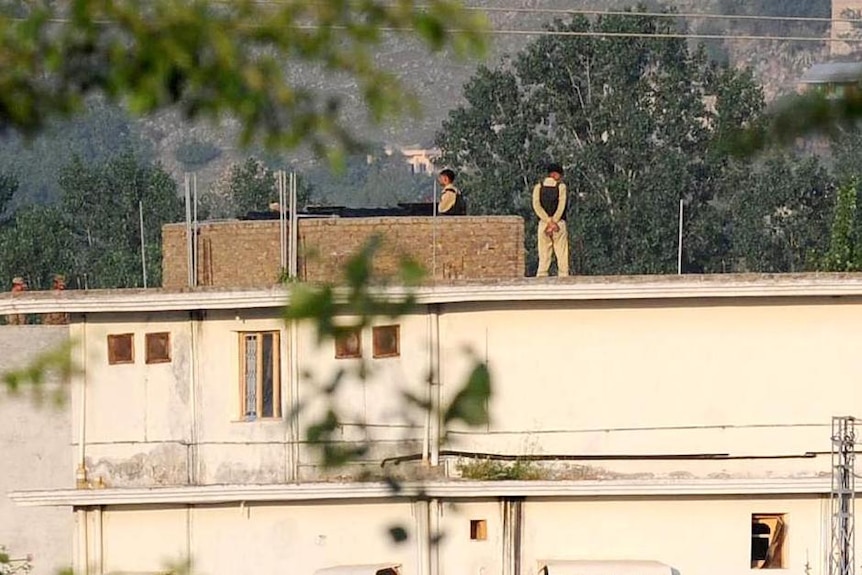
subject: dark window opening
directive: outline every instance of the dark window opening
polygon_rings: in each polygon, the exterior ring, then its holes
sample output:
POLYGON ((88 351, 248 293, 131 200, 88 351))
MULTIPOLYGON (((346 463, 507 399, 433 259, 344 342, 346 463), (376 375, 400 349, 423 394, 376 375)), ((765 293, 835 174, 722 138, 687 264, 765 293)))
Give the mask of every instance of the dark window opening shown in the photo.
POLYGON ((750 560, 752 569, 777 569, 784 568, 786 560, 785 553, 785 543, 787 535, 787 526, 785 514, 753 514, 751 521, 751 547, 750 560))

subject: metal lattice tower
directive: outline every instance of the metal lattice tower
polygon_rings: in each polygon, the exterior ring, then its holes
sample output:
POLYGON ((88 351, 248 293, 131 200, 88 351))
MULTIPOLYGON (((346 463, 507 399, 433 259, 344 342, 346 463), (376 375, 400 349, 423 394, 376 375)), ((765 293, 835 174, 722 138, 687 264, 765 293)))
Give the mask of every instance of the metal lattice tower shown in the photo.
POLYGON ((829 575, 854 575, 855 537, 854 520, 855 502, 855 418, 850 416, 834 416, 832 420, 832 458, 832 477, 830 498, 831 510, 831 551, 829 569, 829 575))

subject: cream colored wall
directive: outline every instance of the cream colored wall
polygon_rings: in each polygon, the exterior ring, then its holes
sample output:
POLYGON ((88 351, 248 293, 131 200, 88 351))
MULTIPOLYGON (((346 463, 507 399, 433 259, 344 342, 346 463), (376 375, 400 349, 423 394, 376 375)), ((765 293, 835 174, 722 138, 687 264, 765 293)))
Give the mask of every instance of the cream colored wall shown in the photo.
POLYGON ((287 374, 287 345, 283 322, 279 317, 279 310, 241 310, 208 313, 206 319, 199 324, 198 339, 197 424, 198 460, 197 479, 199 483, 279 483, 287 480, 289 462, 288 427, 282 418, 245 421, 241 418, 239 333, 243 332, 280 331, 281 351, 282 413, 288 410, 284 390, 287 374))
POLYGON ((779 572, 791 575, 815 575, 828 573, 826 561, 829 545, 828 500, 815 498, 781 499, 716 498, 712 499, 680 497, 676 499, 648 499, 573 501, 526 501, 524 512, 524 575, 536 574, 541 561, 555 559, 622 560, 655 560, 673 567, 682 575, 751 575, 757 571, 750 568, 751 515, 757 513, 783 513, 788 526, 786 544, 787 567, 779 572))
MULTIPOLYGON (((366 434, 374 440, 375 450, 367 456, 375 463, 384 456, 421 452, 425 420, 419 409, 401 413, 400 392, 407 391, 424 398, 428 369, 428 319, 421 314, 406 316, 395 322, 382 319, 374 325, 400 324, 401 356, 389 358, 372 358, 372 327, 363 332, 363 356, 370 378, 363 382, 359 376, 360 360, 335 360, 333 342, 318 347, 311 324, 300 325, 298 351, 301 385, 292 390, 289 345, 290 332, 277 309, 210 311, 203 319, 191 321, 187 314, 106 314, 72 326, 74 336, 83 342, 79 360, 85 368, 75 385, 73 433, 77 444, 81 402, 81 381, 86 380, 86 453, 90 483, 117 487, 172 484, 281 483, 291 480, 296 453, 290 447, 326 406, 317 391, 340 370, 346 370, 337 403, 348 415, 338 439, 346 442, 362 440, 366 434), (246 421, 241 417, 239 333, 278 330, 280 338, 282 414, 289 414, 298 400, 306 403, 296 431, 284 417, 246 421), (144 360, 144 334, 157 331, 170 331, 173 356, 171 363, 145 365, 144 360), (134 333, 135 363, 124 365, 108 365, 107 335, 134 333), (363 421, 372 425, 365 431, 359 425, 363 421), (194 340, 198 353, 191 352, 194 340)), ((318 477, 317 451, 303 447, 299 452, 304 477, 318 477)))
POLYGON ((442 503, 439 527, 442 537, 438 551, 441 567, 441 574, 454 575, 460 574, 471 575, 496 575, 504 573, 503 558, 503 524, 502 503, 494 501, 460 501, 442 503), (470 520, 485 520, 487 528, 487 538, 483 540, 472 540, 470 536, 470 520))
MULTIPOLYGON (((482 430, 463 430, 453 436, 455 448, 516 454, 586 454, 590 455, 727 453, 733 456, 783 456, 830 450, 831 416, 862 413, 862 366, 857 351, 862 341, 862 307, 859 300, 812 299, 778 300, 590 303, 523 307, 490 312, 475 306, 449 307, 441 319, 444 351, 443 385, 447 399, 456 391, 467 370, 467 360, 456 352, 464 343, 474 346, 480 358, 487 358, 494 380, 491 435, 482 430)), ((599 462, 594 465, 629 473, 762 475, 829 472, 826 458, 710 462, 599 462)))
POLYGON ((95 483, 101 479, 108 486, 153 485, 176 485, 188 481, 187 447, 190 437, 190 402, 189 373, 191 362, 189 326, 182 313, 162 313, 143 316, 139 314, 102 314, 71 326, 70 334, 78 343, 77 362, 83 369, 73 380, 72 425, 73 442, 78 446, 81 421, 82 384, 86 386, 85 415, 85 451, 90 482, 95 483), (134 364, 108 365, 107 335, 132 333, 134 337, 134 364), (172 361, 168 363, 145 364, 145 334, 155 332, 170 332, 172 361))
MULTIPOLYGON (((420 543, 418 504, 384 502, 362 503, 270 504, 228 505, 162 509, 111 508, 103 513, 102 533, 104 572, 157 572, 191 554, 193 572, 202 575, 229 575, 248 572, 310 575, 317 569, 333 565, 402 562, 404 575, 495 575, 504 572, 502 502, 487 500, 443 503, 439 524, 443 538, 437 551, 420 543), (470 541, 469 519, 487 519, 488 540, 470 541), (404 544, 395 545, 388 536, 389 527, 404 526, 411 536, 404 544), (420 563, 427 553, 436 555, 440 570, 424 571, 420 563)), ((521 574, 534 575, 545 560, 650 560, 666 563, 682 575, 751 575, 750 558, 751 515, 762 513, 783 513, 788 526, 785 550, 786 566, 781 572, 793 575, 826 575, 828 544, 828 500, 815 497, 735 498, 678 497, 674 499, 572 500, 548 498, 523 502, 521 574)))
POLYGON ((164 572, 165 567, 190 556, 195 575, 233 575, 240 573, 311 575, 316 569, 342 564, 400 562, 405 566, 405 575, 418 573, 415 541, 394 545, 387 531, 391 526, 403 525, 413 534, 415 522, 412 504, 335 504, 321 503, 317 505, 231 505, 195 507, 188 516, 185 509, 134 510, 121 508, 104 512, 103 529, 105 573, 164 572))
MULTIPOLYGON (((382 457, 421 452, 421 441, 424 434, 425 412, 403 401, 402 393, 407 392, 419 398, 426 398, 429 366, 429 320, 424 314, 412 314, 393 320, 379 318, 374 322, 375 326, 400 325, 400 355, 396 357, 373 358, 372 326, 364 328, 362 334, 362 359, 335 359, 334 342, 328 341, 319 347, 308 325, 303 329, 299 349, 301 379, 300 394, 305 407, 299 417, 302 438, 305 430, 323 415, 328 407, 329 398, 318 390, 332 383, 339 372, 344 371, 342 382, 334 398, 334 404, 346 419, 338 437, 342 442, 360 441, 367 436, 373 440, 376 449, 365 458, 376 462, 382 457), (363 363, 368 375, 364 382, 360 375, 363 363), (363 421, 372 425, 364 431, 358 424, 363 421)), ((303 466, 312 465, 318 460, 313 450, 303 450, 303 466)), ((343 324, 349 324, 352 318, 343 316, 337 320, 343 324)))
MULTIPOLYGON (((0 451, 2 458, 0 473, 0 543, 14 559, 32 556, 32 575, 55 575, 71 565, 73 521, 69 509, 23 507, 16 505, 5 495, 9 492, 32 488, 65 489, 74 485, 72 461, 73 454, 69 439, 71 418, 67 385, 52 375, 43 385, 48 401, 36 402, 26 387, 17 393, 11 393, 5 384, 0 383, 0 451), (62 392, 63 402, 57 405, 52 400, 57 392, 62 392)), ((0 326, 0 375, 25 368, 41 354, 56 350, 68 340, 67 326, 27 325, 0 326)))
MULTIPOLYGON (((443 306, 440 322, 442 396, 444 407, 459 389, 473 360, 487 361, 494 377, 491 426, 483 429, 455 429, 446 448, 519 455, 583 455, 600 459, 588 463, 584 476, 713 477, 790 476, 827 473, 831 416, 860 413, 862 370, 857 351, 862 338, 862 299, 758 299, 592 302, 533 304, 456 304, 443 306), (660 460, 609 461, 600 458, 624 456, 684 456, 694 454, 719 455, 716 461, 660 460)), ((421 452, 425 421, 418 409, 406 417, 398 411, 402 390, 424 398, 430 363, 430 317, 420 313, 401 318, 401 357, 371 359, 371 328, 363 332, 363 351, 372 376, 363 383, 356 374, 360 362, 335 359, 332 341, 318 347, 310 325, 299 327, 298 368, 302 378, 297 391, 290 388, 289 334, 277 309, 210 312, 203 321, 191 323, 183 313, 103 315, 73 327, 73 333, 86 338, 86 442, 92 481, 103 475, 110 486, 192 483, 281 483, 291 479, 295 464, 303 480, 318 477, 314 453, 304 447, 291 449, 326 404, 314 393, 340 370, 346 371, 339 405, 350 415, 337 438, 349 442, 368 435, 376 444, 366 460, 421 452), (281 330, 282 413, 301 400, 304 408, 297 431, 283 419, 247 421, 240 420, 238 332, 281 330), (170 330, 174 357, 170 364, 145 365, 143 361, 144 333, 170 330), (132 365, 107 366, 106 338, 109 333, 135 333, 136 362, 132 365), (192 334, 198 346, 197 363, 192 363, 192 334), (363 419, 373 425, 364 431, 357 424, 363 419)), ((81 397, 76 397, 72 411, 76 430, 81 397)))

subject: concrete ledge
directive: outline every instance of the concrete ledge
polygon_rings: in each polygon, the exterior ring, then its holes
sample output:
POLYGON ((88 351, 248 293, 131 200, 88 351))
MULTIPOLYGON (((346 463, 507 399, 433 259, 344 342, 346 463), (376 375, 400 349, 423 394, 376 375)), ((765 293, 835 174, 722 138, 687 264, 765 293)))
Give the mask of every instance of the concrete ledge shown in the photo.
POLYGON ((8 495, 14 503, 25 506, 81 506, 104 505, 203 504, 254 502, 298 502, 328 500, 410 499, 424 497, 448 499, 464 499, 516 497, 599 498, 634 497, 724 496, 797 495, 825 495, 830 493, 831 482, 829 477, 774 479, 655 481, 453 481, 403 484, 400 492, 394 493, 389 485, 381 483, 324 483, 288 485, 237 485, 136 489, 56 490, 15 491, 8 495))
MULTIPOLYGON (((402 298, 412 292, 418 305, 482 302, 596 301, 758 298, 862 298, 862 274, 811 274, 803 275, 742 276, 735 275, 687 276, 572 277, 555 279, 530 279, 489 282, 474 282, 422 287, 412 290, 402 287, 380 288, 372 291, 383 297, 402 298)), ((280 286, 271 288, 168 290, 161 289, 68 291, 58 297, 52 292, 26 292, 22 294, 0 294, 0 314, 65 312, 74 313, 161 311, 184 311, 218 309, 278 308, 288 304, 290 293, 289 287, 280 286)))

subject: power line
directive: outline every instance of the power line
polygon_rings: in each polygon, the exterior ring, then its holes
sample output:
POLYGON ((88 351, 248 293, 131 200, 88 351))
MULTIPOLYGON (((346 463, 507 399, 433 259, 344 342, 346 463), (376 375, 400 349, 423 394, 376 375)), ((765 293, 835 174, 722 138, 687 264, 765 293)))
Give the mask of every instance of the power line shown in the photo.
MULTIPOLYGON (((709 19, 732 20, 769 21, 808 23, 862 23, 862 17, 856 18, 847 18, 784 16, 754 15, 729 14, 725 13, 661 12, 613 10, 567 9, 515 7, 505 7, 463 6, 464 10, 491 13, 578 15, 592 16, 601 15, 629 16, 634 17, 642 16, 681 19, 709 19)), ((284 0, 257 0, 255 4, 276 6, 289 4, 284 0)), ((424 9, 432 7, 427 4, 417 4, 416 9, 424 9)), ((214 0, 214 3, 222 3, 229 4, 231 0, 214 0)))
POLYGON ((488 32, 489 34, 516 35, 564 36, 585 37, 636 38, 689 39, 753 40, 770 41, 834 42, 843 42, 851 44, 862 43, 862 38, 835 38, 828 36, 802 36, 730 34, 676 33, 647 33, 625 32, 579 31, 529 30, 507 30, 499 29, 488 32))
MULTIPOLYGON (((708 19, 771 21, 817 23, 830 23, 834 22, 847 23, 862 23, 862 18, 797 17, 785 16, 747 15, 696 13, 641 12, 625 11, 573 9, 518 8, 483 7, 474 6, 464 6, 465 10, 493 13, 501 12, 508 13, 573 15, 584 15, 629 16, 633 17, 642 16, 681 19, 708 19)), ((271 1, 267 3, 278 3, 271 1)))
MULTIPOLYGON (((691 32, 665 33, 584 31, 566 31, 547 29, 527 29, 523 30, 494 28, 481 32, 487 35, 584 37, 678 39, 722 40, 772 41, 793 42, 820 42, 827 43, 842 42, 848 44, 862 44, 862 38, 847 38, 827 36, 804 36, 753 34, 711 34, 691 32)), ((738 18, 732 15, 680 14, 671 14, 650 12, 598 11, 596 10, 556 10, 556 12, 569 14, 643 16, 738 18)), ((862 19, 852 19, 794 18, 794 21, 828 21, 858 23, 862 24, 862 19)), ((381 27, 379 31, 398 33, 412 32, 412 28, 381 27)), ((524 11, 549 12, 554 9, 531 9, 495 8, 496 11, 524 11)), ((48 22, 56 24, 71 23, 69 18, 50 18, 48 22)), ((308 30, 319 29, 320 25, 296 25, 291 28, 308 30)), ((747 19, 790 19, 790 17, 770 17, 748 16, 747 19)), ((259 0, 257 4, 285 4, 277 0, 259 0)), ((97 25, 112 25, 111 21, 97 21, 97 25)), ((348 28, 344 26, 329 26, 332 30, 348 28)), ((12 18, 13 21, 26 21, 26 18, 12 18)), ((453 29, 452 33, 465 32, 465 30, 453 29)), ((217 3, 227 3, 227 0, 216 0, 217 3)), ((470 9, 480 9, 476 7, 466 7, 470 9)))
MULTIPOLYGON (((678 33, 613 32, 593 31, 518 30, 510 29, 494 29, 481 32, 487 35, 516 35, 539 36, 599 37, 618 38, 692 39, 750 40, 767 41, 836 42, 842 42, 850 44, 862 44, 862 38, 835 38, 828 36, 804 36, 725 34, 678 33)), ((400 33, 411 32, 411 28, 380 27, 380 31, 400 33)), ((312 25, 298 25, 293 27, 297 29, 316 29, 320 26, 312 25)), ((466 30, 452 29, 452 33, 468 32, 466 30)), ((332 26, 331 29, 347 29, 343 26, 332 26)))

